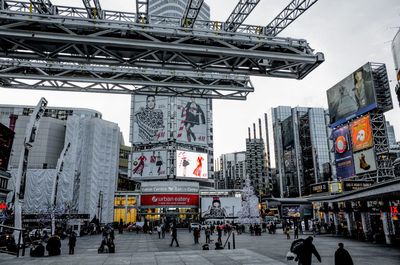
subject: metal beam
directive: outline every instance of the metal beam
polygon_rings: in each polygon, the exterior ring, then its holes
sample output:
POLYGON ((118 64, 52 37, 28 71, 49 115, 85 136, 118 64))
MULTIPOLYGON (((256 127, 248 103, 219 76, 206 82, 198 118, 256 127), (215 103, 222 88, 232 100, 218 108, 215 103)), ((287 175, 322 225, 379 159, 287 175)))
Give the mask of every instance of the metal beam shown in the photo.
POLYGON ((50 0, 30 0, 30 2, 32 5, 39 13, 44 14, 53 14, 56 9, 53 9, 53 6, 50 0))
POLYGON ((102 19, 103 17, 103 15, 101 7, 99 0, 82 0, 87 12, 88 18, 95 19, 102 19))
POLYGON ((136 15, 137 13, 136 22, 138 23, 147 24, 149 23, 148 6, 148 0, 136 0, 136 15))
POLYGON ((295 20, 306 11, 314 4, 319 0, 292 0, 292 2, 287 5, 284 10, 280 13, 266 26, 265 35, 276 36, 295 20))
POLYGON ((225 30, 228 31, 232 32, 236 32, 237 30, 242 24, 259 2, 261 0, 239 0, 238 4, 236 6, 228 18, 225 23, 225 30))
POLYGON ((194 25, 202 6, 204 2, 204 0, 188 0, 182 19, 181 26, 184 27, 189 28, 193 28, 194 25))

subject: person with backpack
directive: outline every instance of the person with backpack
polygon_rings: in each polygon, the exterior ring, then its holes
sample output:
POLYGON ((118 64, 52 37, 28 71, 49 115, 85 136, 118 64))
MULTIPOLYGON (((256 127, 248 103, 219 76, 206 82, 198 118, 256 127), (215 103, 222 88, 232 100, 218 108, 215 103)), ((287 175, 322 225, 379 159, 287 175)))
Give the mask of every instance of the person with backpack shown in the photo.
POLYGON ((313 253, 316 258, 317 258, 319 262, 321 262, 321 258, 313 243, 313 237, 309 236, 304 240, 301 239, 297 240, 292 243, 291 251, 297 255, 296 259, 294 260, 298 261, 298 265, 311 265, 312 263, 312 257, 313 253))
POLYGON ((340 247, 336 250, 335 255, 335 265, 352 265, 354 264, 350 254, 349 253, 345 248, 344 250, 344 245, 343 243, 339 243, 338 246, 340 247))

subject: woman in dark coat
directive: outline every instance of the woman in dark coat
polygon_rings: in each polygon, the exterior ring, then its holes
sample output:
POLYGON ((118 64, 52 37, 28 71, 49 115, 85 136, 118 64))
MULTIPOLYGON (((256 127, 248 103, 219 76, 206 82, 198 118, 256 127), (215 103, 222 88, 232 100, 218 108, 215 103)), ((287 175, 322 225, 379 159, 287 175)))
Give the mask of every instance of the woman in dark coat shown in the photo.
POLYGON ((353 265, 353 262, 351 257, 348 251, 344 249, 344 247, 343 243, 339 243, 338 246, 340 247, 336 250, 335 255, 335 265, 353 265))

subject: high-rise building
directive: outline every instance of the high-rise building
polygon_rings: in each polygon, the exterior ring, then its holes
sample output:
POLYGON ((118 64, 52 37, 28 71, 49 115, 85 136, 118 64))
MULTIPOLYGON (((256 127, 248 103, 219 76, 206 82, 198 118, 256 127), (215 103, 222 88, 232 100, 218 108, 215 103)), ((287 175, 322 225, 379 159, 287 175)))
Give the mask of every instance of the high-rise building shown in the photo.
POLYGON ((243 152, 237 152, 225 154, 221 155, 220 160, 221 166, 220 175, 220 179, 223 181, 224 185, 221 189, 239 189, 243 187, 243 184, 246 177, 246 152, 242 151, 243 152))
POLYGON ((396 137, 395 135, 395 131, 393 125, 391 125, 389 121, 386 121, 386 127, 388 138, 388 142, 390 147, 391 146, 397 145, 396 137))
MULTIPOLYGON (((152 16, 175 17, 182 18, 184 12, 187 4, 189 0, 150 0, 149 2, 148 9, 149 15, 152 16)), ((199 20, 210 20, 210 10, 209 6, 205 3, 203 3, 197 18, 199 20)))
MULTIPOLYGON (((118 125, 101 119, 101 113, 93 110, 83 109, 72 109, 48 107, 40 121, 34 144, 29 153, 27 174, 26 191, 24 202, 24 212, 28 214, 40 214, 49 209, 53 182, 56 172, 57 161, 64 146, 70 143, 70 147, 64 159, 64 165, 59 179, 57 193, 57 205, 68 207, 71 213, 77 213, 86 215, 87 219, 100 216, 101 222, 113 222, 113 206, 115 185, 118 172, 118 161, 121 136, 118 125)), ((15 129, 15 135, 10 162, 8 168, 14 179, 16 175, 26 129, 34 106, 26 106, 0 105, 0 122, 8 124, 15 129)), ((13 181, 9 181, 9 189, 13 190, 13 181)))
POLYGON ((309 189, 311 184, 327 180, 329 177, 327 167, 330 167, 331 159, 328 138, 330 132, 327 126, 329 120, 328 111, 321 108, 313 108, 280 106, 272 109, 272 116, 277 176, 279 180, 280 193, 281 197, 295 197, 309 194, 309 189))

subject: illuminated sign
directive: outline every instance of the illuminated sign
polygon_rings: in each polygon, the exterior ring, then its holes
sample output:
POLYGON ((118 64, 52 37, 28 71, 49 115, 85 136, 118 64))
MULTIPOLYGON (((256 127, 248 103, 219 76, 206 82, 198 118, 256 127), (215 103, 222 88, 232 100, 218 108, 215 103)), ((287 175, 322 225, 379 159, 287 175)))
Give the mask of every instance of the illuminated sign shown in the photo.
POLYGON ((319 193, 328 192, 329 188, 328 190, 328 183, 321 183, 317 184, 311 185, 311 193, 314 194, 319 193))
POLYGON ((343 184, 343 190, 346 191, 350 191, 362 189, 368 187, 372 185, 374 183, 371 181, 344 181, 343 184))

